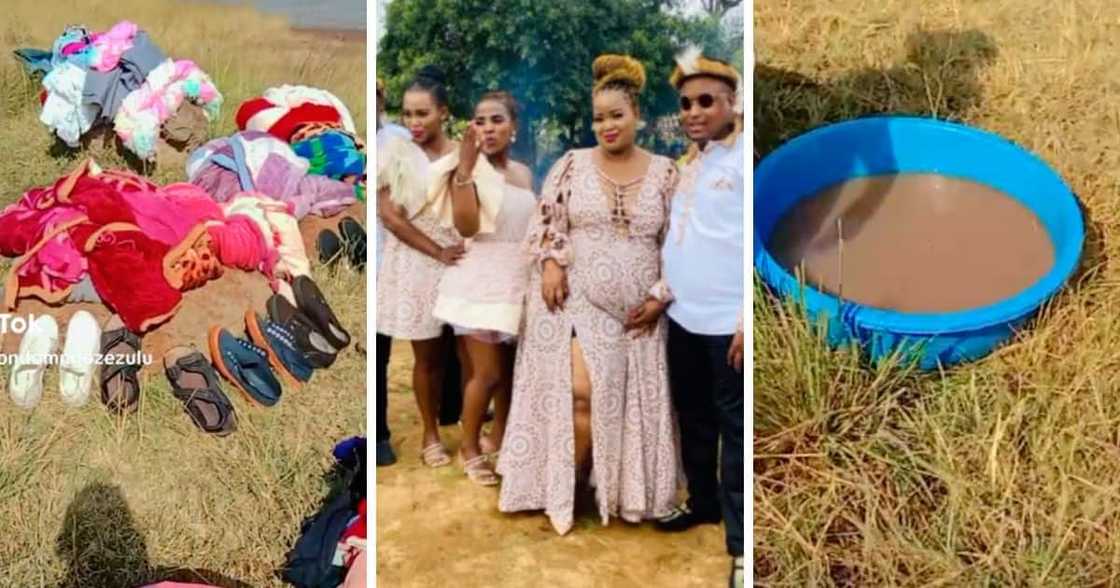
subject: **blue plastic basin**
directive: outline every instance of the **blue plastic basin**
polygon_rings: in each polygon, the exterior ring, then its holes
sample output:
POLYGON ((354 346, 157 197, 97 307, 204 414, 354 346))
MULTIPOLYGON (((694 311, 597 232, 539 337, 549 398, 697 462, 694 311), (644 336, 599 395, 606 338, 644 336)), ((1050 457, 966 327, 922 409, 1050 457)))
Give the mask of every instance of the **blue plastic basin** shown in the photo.
POLYGON ((825 322, 829 344, 838 346, 856 342, 877 362, 898 352, 903 361, 915 361, 924 370, 980 359, 1008 338, 1065 284, 1078 265, 1084 241, 1084 224, 1077 200, 1058 174, 1039 158, 998 135, 967 126, 926 118, 888 116, 857 119, 819 128, 787 142, 764 159, 754 171, 754 265, 761 278, 779 295, 800 300, 811 320, 825 322), (840 182, 859 177, 899 173, 931 173, 983 183, 1006 193, 1034 212, 1048 233, 1055 249, 1055 263, 1047 274, 1018 294, 987 306, 945 313, 908 313, 871 307, 841 299, 801 283, 772 257, 766 246, 778 221, 799 201, 840 182))

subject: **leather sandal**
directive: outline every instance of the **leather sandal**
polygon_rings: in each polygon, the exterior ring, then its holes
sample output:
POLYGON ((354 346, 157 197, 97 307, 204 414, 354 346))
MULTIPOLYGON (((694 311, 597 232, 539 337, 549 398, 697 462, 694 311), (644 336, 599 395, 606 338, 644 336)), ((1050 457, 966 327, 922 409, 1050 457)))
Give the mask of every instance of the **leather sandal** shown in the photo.
POLYGON ((119 316, 114 316, 107 325, 101 336, 101 353, 106 357, 115 355, 115 361, 111 362, 107 361, 101 366, 99 380, 101 401, 111 413, 124 414, 134 412, 139 404, 141 392, 138 375, 142 364, 139 360, 139 353, 141 349, 141 339, 125 327, 119 316))
POLYGON ((209 362, 198 350, 189 347, 181 346, 169 350, 164 358, 165 373, 171 385, 173 395, 182 402, 185 411, 201 431, 221 437, 228 435, 236 429, 234 407, 221 388, 218 376, 209 362))

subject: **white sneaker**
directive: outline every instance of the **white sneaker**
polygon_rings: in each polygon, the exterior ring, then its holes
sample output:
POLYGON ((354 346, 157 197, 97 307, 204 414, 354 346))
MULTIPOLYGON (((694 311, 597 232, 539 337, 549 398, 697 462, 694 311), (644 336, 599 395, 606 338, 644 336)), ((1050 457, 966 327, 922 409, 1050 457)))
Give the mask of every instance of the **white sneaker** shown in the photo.
POLYGON ((69 321, 63 351, 60 360, 60 391, 63 402, 72 407, 81 407, 88 401, 95 368, 95 361, 100 345, 101 329, 94 317, 87 311, 77 311, 69 321))
POLYGON ((24 334, 19 347, 19 354, 12 369, 9 384, 9 393, 14 403, 21 408, 30 409, 36 406, 42 397, 43 385, 42 379, 51 353, 55 350, 58 340, 58 326, 52 316, 42 314, 32 322, 24 334))

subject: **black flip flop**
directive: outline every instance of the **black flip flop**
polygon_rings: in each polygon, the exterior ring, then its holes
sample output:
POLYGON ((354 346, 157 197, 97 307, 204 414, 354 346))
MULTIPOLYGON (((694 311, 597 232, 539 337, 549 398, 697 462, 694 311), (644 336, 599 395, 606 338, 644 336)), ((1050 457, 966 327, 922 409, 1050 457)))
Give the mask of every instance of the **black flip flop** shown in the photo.
POLYGON ((348 346, 351 340, 349 333, 345 330, 327 303, 324 296, 314 281, 307 276, 298 276, 291 284, 296 297, 297 307, 313 321, 319 331, 335 349, 341 350, 348 346))
POLYGON ((183 403, 184 409, 198 428, 207 433, 222 437, 228 435, 236 430, 234 407, 221 388, 218 376, 208 360, 196 349, 179 356, 170 366, 168 362, 174 354, 188 351, 186 347, 178 347, 168 351, 164 361, 166 375, 171 385, 173 395, 183 403))

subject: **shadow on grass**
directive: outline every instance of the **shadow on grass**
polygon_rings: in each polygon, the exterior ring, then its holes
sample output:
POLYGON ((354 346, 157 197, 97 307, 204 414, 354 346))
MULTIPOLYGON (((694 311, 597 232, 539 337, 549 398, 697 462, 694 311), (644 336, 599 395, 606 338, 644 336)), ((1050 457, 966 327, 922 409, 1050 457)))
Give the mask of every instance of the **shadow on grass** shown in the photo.
POLYGON ((66 564, 66 576, 58 588, 130 588, 165 581, 203 583, 222 588, 252 588, 247 584, 212 571, 152 566, 148 559, 146 540, 136 528, 126 501, 119 487, 102 483, 91 483, 81 490, 67 508, 62 528, 56 541, 56 553, 66 564))
POLYGON ((47 153, 54 159, 76 161, 89 157, 97 158, 102 155, 113 154, 117 157, 132 171, 137 174, 150 177, 158 168, 156 162, 145 162, 124 146, 108 123, 98 125, 86 132, 80 139, 80 145, 77 149, 70 147, 55 135, 47 153))
POLYGON ((869 68, 856 70, 834 80, 818 81, 801 74, 760 63, 755 66, 754 83, 755 107, 754 116, 755 163, 783 142, 818 126, 843 120, 877 114, 906 114, 937 117, 950 120, 959 118, 980 104, 982 97, 978 74, 993 62, 998 54, 997 46, 988 34, 977 30, 955 31, 927 31, 919 29, 907 36, 905 59, 885 69, 869 68))

